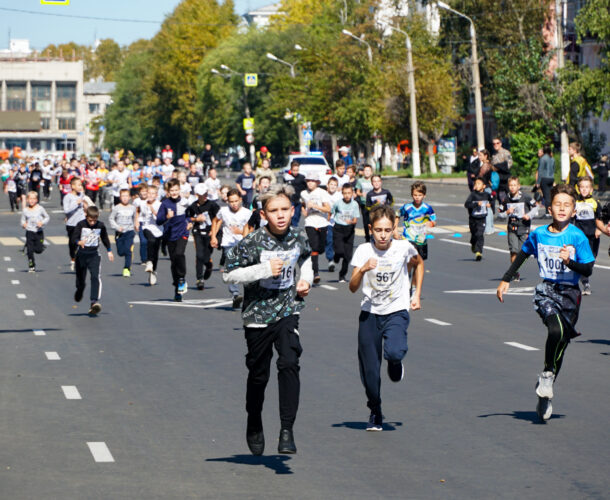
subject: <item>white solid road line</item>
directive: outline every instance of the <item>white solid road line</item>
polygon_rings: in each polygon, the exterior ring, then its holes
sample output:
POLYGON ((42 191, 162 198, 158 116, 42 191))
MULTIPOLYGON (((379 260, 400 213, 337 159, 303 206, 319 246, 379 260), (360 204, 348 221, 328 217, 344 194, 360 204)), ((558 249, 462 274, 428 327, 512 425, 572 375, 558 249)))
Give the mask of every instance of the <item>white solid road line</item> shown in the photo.
POLYGON ((45 352, 45 354, 48 360, 59 360, 61 359, 57 352, 45 352))
POLYGON ((25 294, 19 293, 17 293, 16 296, 18 299, 25 299, 27 298, 25 294))
MULTIPOLYGON (((470 243, 463 242, 445 238, 442 238, 439 240, 459 245, 467 246, 470 247, 470 243)), ((497 248, 496 247, 484 246, 485 251, 486 250, 493 251, 506 254, 510 253, 508 250, 497 248)))
POLYGON ((115 461, 107 446, 105 442, 87 442, 87 444, 93 457, 95 462, 102 463, 111 463, 115 462, 115 461))
POLYGON ((522 349, 528 351, 537 351, 540 349, 526 345, 516 342, 504 342, 504 344, 517 348, 522 349))
POLYGON ((330 285, 322 284, 324 285, 320 285, 320 288, 323 288, 329 290, 338 290, 338 288, 330 285))
POLYGON ((3 258, 5 262, 7 262, 11 261, 11 257, 7 256, 3 256, 5 257, 3 258))
POLYGON ((66 399, 71 400, 78 400, 82 399, 82 398, 76 386, 61 386, 62 391, 63 391, 66 398, 66 399))
POLYGON ((47 333, 43 330, 33 330, 34 335, 37 336, 45 336, 46 334, 47 333))
MULTIPOLYGON (((491 289, 483 289, 461 290, 453 290, 445 291, 442 293, 453 294, 475 294, 492 295, 496 295, 497 291, 496 287, 491 289)), ((534 291, 536 287, 514 287, 516 288, 511 288, 504 294, 509 295, 531 295, 534 291)))
POLYGON ((431 323, 441 326, 450 326, 453 324, 445 322, 432 318, 425 318, 425 320, 431 323))
POLYGON ((7 272, 12 273, 16 272, 15 271, 15 269, 13 268, 7 268, 7 272))
POLYGON ((184 300, 183 302, 165 301, 133 301, 128 303, 131 305, 148 305, 157 306, 180 307, 203 308, 201 309, 221 307, 232 304, 233 300, 231 299, 208 299, 202 300, 196 299, 198 300, 184 300))
POLYGON ((11 280, 11 284, 14 285, 19 285, 20 283, 20 281, 18 280, 11 280))
POLYGON ((26 316, 35 316, 35 314, 33 310, 24 310, 25 317, 26 316))

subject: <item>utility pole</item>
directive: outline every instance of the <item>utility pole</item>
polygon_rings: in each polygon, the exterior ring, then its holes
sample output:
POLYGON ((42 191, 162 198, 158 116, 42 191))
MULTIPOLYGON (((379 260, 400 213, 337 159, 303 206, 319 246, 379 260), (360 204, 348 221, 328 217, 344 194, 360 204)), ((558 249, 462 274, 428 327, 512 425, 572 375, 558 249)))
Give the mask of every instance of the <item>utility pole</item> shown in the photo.
MULTIPOLYGON (((556 33, 557 55, 558 70, 561 71, 565 66, 563 30, 563 8, 564 0, 555 0, 556 16, 556 33)), ((560 126, 561 158, 561 178, 566 179, 569 173, 570 165, 570 161, 568 149, 569 143, 567 129, 567 125, 565 120, 565 116, 562 116, 560 126)))
POLYGON ((410 117, 411 141, 413 176, 418 178, 421 174, 418 133, 418 127, 416 105, 416 98, 414 76, 414 70, 412 58, 412 48, 410 38, 405 32, 406 37, 407 59, 408 82, 410 97, 410 117))

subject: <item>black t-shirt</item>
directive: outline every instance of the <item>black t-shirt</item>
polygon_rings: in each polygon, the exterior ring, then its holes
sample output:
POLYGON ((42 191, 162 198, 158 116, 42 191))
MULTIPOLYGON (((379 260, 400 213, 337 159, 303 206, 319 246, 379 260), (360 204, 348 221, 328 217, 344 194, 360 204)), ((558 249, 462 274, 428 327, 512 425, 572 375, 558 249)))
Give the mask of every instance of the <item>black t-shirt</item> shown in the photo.
POLYGON ((208 235, 211 229, 212 221, 216 216, 220 208, 214 201, 206 200, 205 203, 201 204, 197 201, 188 206, 185 212, 187 217, 193 224, 192 232, 204 235, 208 235), (205 214, 205 218, 203 222, 191 221, 191 218, 195 218, 201 214, 205 214))
POLYGON ((286 183, 293 187, 295 191, 295 193, 291 200, 293 205, 300 203, 300 198, 301 192, 307 189, 307 185, 306 180, 304 175, 300 173, 293 177, 293 179, 287 181, 286 183))

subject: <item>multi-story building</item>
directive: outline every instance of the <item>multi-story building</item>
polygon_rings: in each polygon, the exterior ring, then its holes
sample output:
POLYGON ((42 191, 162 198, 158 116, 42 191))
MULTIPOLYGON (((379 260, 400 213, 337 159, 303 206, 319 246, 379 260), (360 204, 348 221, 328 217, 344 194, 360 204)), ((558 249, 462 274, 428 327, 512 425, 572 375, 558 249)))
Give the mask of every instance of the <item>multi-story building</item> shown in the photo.
POLYGON ((112 103, 112 93, 116 87, 116 82, 105 82, 100 79, 84 83, 84 98, 86 113, 86 121, 87 127, 85 149, 88 153, 93 152, 99 149, 103 143, 105 129, 99 120, 103 117, 107 107, 112 103))

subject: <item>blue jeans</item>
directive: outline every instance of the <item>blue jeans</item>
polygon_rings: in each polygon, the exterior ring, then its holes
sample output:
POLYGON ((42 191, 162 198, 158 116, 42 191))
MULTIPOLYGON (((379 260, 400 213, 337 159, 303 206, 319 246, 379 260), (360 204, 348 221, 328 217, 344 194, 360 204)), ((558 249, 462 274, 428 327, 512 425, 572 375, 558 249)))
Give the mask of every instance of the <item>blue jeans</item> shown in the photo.
POLYGON ((294 214, 291 220, 291 225, 294 227, 298 227, 300 221, 301 215, 301 210, 302 204, 298 203, 293 205, 294 209, 294 214))
POLYGON ((373 411, 380 411, 381 406, 380 387, 381 381, 380 372, 383 346, 383 356, 389 363, 402 361, 408 351, 407 338, 407 330, 410 319, 407 309, 385 315, 380 315, 364 311, 361 311, 359 318, 358 343, 358 354, 361 379, 364 386, 367 398, 367 406, 373 411))
POLYGON ((327 228, 325 247, 325 255, 328 261, 332 262, 334 257, 333 234, 333 226, 329 225, 327 228))
POLYGON ((142 228, 141 227, 138 233, 139 241, 139 245, 140 261, 143 263, 147 262, 148 258, 147 244, 147 240, 146 237, 142 228))
POLYGON ((117 254, 120 256, 125 258, 124 268, 130 269, 132 261, 133 246, 135 235, 135 231, 131 230, 123 233, 116 233, 115 238, 117 249, 117 254))

